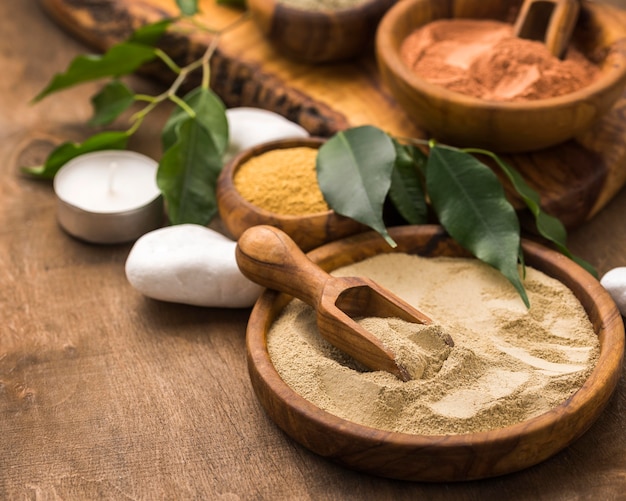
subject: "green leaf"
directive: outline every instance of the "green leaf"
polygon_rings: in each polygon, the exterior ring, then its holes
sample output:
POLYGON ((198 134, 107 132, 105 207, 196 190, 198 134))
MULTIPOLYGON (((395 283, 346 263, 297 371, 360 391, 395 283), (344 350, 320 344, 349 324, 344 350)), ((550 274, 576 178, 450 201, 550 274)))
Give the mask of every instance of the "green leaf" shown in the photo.
MULTIPOLYGON (((206 133, 211 137, 211 141, 221 156, 226 151, 229 141, 228 123, 223 102, 214 92, 209 89, 198 87, 187 94, 183 100, 194 112, 199 126, 203 127, 206 133)), ((177 142, 179 134, 178 128, 191 117, 182 107, 176 107, 162 130, 162 143, 164 151, 170 148, 177 142)))
POLYGON ((192 16, 198 12, 198 0, 175 0, 182 14, 186 16, 192 16))
POLYGON ((167 18, 156 22, 144 25, 133 32, 133 34, 129 37, 128 42, 132 42, 144 45, 153 46, 157 44, 157 43, 165 33, 169 27, 176 19, 171 18, 167 18))
POLYGON ((65 73, 57 74, 43 91, 38 94, 33 100, 38 101, 52 93, 78 84, 107 77, 114 78, 132 73, 144 64, 156 58, 155 49, 138 43, 127 42, 113 46, 103 55, 81 55, 74 59, 65 73))
POLYGON ((178 129, 179 135, 178 141, 165 152, 160 162, 157 174, 157 182, 166 202, 169 219, 172 224, 192 223, 206 225, 217 214, 217 205, 215 193, 218 177, 222 167, 221 154, 211 135, 207 132, 200 120, 196 117, 188 119, 179 125, 178 129))
POLYGON ((431 149, 426 170, 426 186, 434 209, 443 227, 458 243, 471 252, 478 258, 499 270, 514 286, 528 308, 529 301, 521 279, 518 267, 518 255, 520 247, 520 232, 519 223, 515 210, 506 198, 502 185, 492 170, 468 153, 456 149, 434 145, 431 149))
POLYGON ((64 143, 55 149, 48 157, 44 165, 33 167, 22 167, 21 171, 36 177, 51 179, 65 163, 77 156, 94 151, 113 149, 125 149, 128 139, 128 135, 124 132, 103 132, 90 137, 82 143, 64 143))
POLYGON ((337 213, 363 223, 381 234, 392 247, 397 246, 388 233, 383 220, 383 205, 391 184, 391 176, 396 157, 396 153, 393 141, 386 133, 373 126, 362 126, 338 132, 320 148, 317 157, 317 177, 320 188, 329 206, 337 213))
POLYGON ((394 144, 396 151, 396 159, 391 178, 391 185, 389 191, 389 198, 400 214, 409 224, 423 224, 427 222, 427 207, 422 179, 420 175, 427 161, 426 155, 419 149, 411 145, 403 145, 394 140, 394 144))
POLYGON ((130 107, 134 100, 135 94, 126 85, 118 80, 111 80, 99 93, 92 97, 92 103, 94 110, 94 114, 89 123, 92 125, 107 125, 111 123, 123 112, 130 107))
POLYGON ((541 208, 540 195, 528 185, 520 173, 492 152, 476 149, 465 150, 467 151, 486 155, 492 158, 505 174, 530 211, 534 216, 537 229, 539 234, 554 244, 561 253, 573 260, 593 275, 597 277, 597 272, 592 265, 581 258, 573 255, 567 247, 567 232, 560 220, 544 212, 541 208))

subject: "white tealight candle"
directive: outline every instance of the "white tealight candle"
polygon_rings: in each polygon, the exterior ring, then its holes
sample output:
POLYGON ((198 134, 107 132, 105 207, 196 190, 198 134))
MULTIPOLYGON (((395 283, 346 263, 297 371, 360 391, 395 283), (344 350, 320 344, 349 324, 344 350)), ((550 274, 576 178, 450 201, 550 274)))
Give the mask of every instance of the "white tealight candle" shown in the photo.
POLYGON ((60 169, 54 179, 54 189, 58 199, 58 219, 60 224, 67 232, 76 237, 93 243, 120 243, 134 240, 144 234, 161 226, 163 221, 163 203, 156 181, 157 162, 146 156, 135 152, 120 150, 104 150, 85 154, 71 160, 60 169))

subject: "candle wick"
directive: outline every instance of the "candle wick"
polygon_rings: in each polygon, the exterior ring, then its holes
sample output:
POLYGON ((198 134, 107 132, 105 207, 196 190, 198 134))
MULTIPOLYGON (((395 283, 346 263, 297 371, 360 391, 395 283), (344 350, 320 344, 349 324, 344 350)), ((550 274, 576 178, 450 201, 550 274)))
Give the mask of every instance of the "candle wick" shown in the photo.
POLYGON ((108 175, 108 191, 111 195, 115 192, 114 187, 115 171, 116 173, 117 167, 117 162, 114 161, 109 164, 108 175))

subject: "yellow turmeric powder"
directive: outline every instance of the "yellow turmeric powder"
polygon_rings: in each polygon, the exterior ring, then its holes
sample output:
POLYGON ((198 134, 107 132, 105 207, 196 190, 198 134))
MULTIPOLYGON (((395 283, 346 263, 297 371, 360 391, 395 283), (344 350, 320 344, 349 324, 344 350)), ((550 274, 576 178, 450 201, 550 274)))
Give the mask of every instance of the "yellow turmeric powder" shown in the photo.
POLYGON ((328 211, 329 208, 324 199, 317 181, 315 165, 318 149, 309 147, 295 147, 271 150, 248 160, 237 169, 234 176, 234 185, 243 198, 255 205, 268 211, 283 215, 305 215, 328 211))

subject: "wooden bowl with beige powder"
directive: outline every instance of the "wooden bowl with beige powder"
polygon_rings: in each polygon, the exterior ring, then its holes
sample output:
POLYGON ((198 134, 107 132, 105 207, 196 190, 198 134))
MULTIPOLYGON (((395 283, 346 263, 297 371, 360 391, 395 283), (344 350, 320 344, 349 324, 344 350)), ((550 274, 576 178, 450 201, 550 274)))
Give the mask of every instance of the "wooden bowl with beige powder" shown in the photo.
POLYGON ((228 231, 237 239, 248 227, 265 224, 284 230, 303 250, 309 250, 325 243, 362 231, 365 227, 352 219, 338 215, 326 205, 316 180, 314 155, 325 140, 321 138, 305 138, 283 139, 260 144, 243 151, 224 167, 218 180, 217 195, 219 214, 228 231))
MULTIPOLYGON (((419 307, 454 338, 454 347, 444 346, 428 329, 407 336, 423 364, 420 374, 406 383, 385 372, 369 372, 320 340, 308 306, 282 293, 265 290, 251 312, 247 332, 247 352, 249 372, 254 391, 269 417, 292 438, 313 452, 352 469, 390 478, 418 481, 458 481, 498 476, 530 467, 561 451, 585 432, 600 415, 612 395, 621 374, 624 349, 624 324, 615 304, 596 279, 563 255, 527 240, 523 244, 527 265, 526 286, 532 306, 528 310, 500 273, 468 256, 439 226, 392 227, 391 234, 399 246, 393 250, 376 233, 366 232, 329 243, 308 253, 309 257, 324 269, 335 274, 364 274, 419 307)), ((400 356, 401 348, 394 344, 395 355, 400 356)))
POLYGON ((497 0, 466 0, 451 2, 435 0, 404 0, 395 4, 381 20, 376 36, 376 55, 382 79, 397 101, 430 138, 456 146, 485 148, 500 153, 516 153, 538 150, 558 144, 584 133, 611 108, 623 92, 626 81, 626 42, 624 29, 602 5, 584 2, 565 61, 547 57, 549 53, 542 43, 513 38, 511 8, 517 3, 497 0), (468 27, 477 21, 484 25, 481 33, 468 27), (494 35, 500 32, 505 41, 494 42, 494 35))
POLYGON ((253 19, 265 37, 279 52, 300 63, 326 63, 354 58, 372 51, 375 32, 379 21, 383 15, 397 0, 248 0, 247 4, 253 19))

